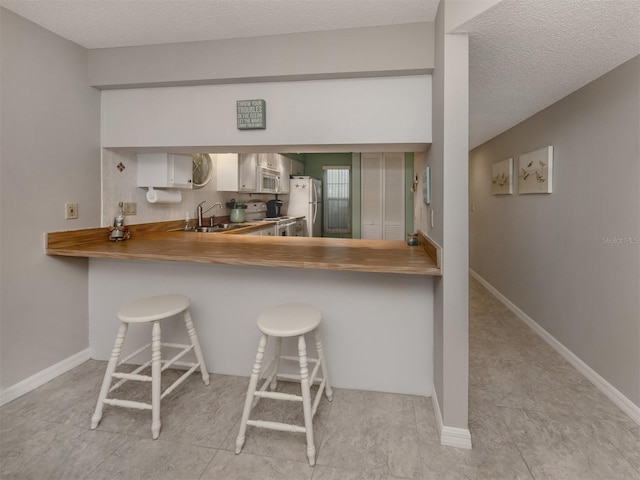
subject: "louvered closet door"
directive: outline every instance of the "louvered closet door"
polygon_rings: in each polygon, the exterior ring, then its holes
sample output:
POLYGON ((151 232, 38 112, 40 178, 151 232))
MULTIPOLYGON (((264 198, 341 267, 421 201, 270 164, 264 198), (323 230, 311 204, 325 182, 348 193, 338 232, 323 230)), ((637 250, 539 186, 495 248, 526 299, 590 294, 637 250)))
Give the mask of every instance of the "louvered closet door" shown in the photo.
POLYGON ((405 235, 404 214, 404 153, 362 153, 361 158, 361 238, 366 239, 376 239, 403 240, 405 235))
POLYGON ((383 218, 383 239, 388 240, 404 240, 405 232, 404 172, 404 153, 394 153, 392 154, 384 154, 383 159, 383 179, 384 183, 383 218))
POLYGON ((382 174, 383 162, 383 158, 382 154, 373 154, 363 153, 361 156, 361 238, 366 239, 383 239, 382 221, 383 215, 383 178, 382 174))

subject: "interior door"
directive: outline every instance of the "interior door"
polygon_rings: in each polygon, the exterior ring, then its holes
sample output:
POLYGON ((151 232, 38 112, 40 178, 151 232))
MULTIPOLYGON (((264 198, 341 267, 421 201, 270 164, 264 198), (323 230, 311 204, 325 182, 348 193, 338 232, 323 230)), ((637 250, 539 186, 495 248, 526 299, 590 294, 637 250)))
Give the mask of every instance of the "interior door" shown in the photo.
POLYGON ((361 156, 361 238, 366 239, 383 239, 382 218, 383 207, 382 200, 383 185, 382 170, 383 165, 382 158, 382 154, 374 153, 363 153, 361 156))
POLYGON ((405 236, 405 203, 404 199, 405 187, 405 176, 404 153, 394 153, 392 154, 384 154, 383 159, 383 179, 384 187, 383 191, 384 195, 383 202, 383 239, 388 240, 404 240, 405 236))
POLYGON ((405 190, 404 153, 362 153, 361 158, 361 238, 368 239, 403 240, 405 235, 405 205, 404 198, 405 190))

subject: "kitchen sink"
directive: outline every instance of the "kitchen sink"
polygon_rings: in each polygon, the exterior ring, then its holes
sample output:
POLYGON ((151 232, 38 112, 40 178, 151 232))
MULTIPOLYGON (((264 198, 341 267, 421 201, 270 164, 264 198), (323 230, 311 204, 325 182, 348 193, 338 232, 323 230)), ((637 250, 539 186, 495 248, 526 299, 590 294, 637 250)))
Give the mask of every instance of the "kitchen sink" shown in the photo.
POLYGON ((223 225, 210 226, 206 226, 196 227, 191 231, 203 233, 218 233, 225 232, 245 227, 244 225, 222 224, 223 225))

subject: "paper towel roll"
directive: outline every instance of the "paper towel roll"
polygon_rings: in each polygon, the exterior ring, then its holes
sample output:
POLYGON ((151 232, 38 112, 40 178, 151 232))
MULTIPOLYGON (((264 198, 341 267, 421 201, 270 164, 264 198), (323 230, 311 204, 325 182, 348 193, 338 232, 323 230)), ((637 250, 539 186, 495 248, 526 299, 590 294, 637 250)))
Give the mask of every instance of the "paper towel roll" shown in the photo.
POLYGON ((181 191, 163 190, 157 190, 150 188, 146 195, 146 198, 149 203, 156 204, 174 204, 181 203, 182 199, 181 191))

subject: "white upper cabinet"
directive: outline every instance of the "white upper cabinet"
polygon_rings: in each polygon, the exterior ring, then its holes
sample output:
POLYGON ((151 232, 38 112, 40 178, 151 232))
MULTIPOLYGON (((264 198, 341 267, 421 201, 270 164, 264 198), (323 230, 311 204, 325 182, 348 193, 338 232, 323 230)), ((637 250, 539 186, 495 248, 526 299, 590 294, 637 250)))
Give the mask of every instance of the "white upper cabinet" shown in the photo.
POLYGON ((186 155, 154 153, 152 154, 138 154, 137 158, 138 162, 138 187, 144 187, 171 188, 192 189, 193 160, 191 155, 186 155))
POLYGON ((289 177, 291 169, 291 159, 280 154, 268 153, 248 153, 246 154, 217 154, 217 191, 224 191, 254 193, 266 193, 289 194, 289 177), (275 185, 266 190, 261 185, 265 175, 276 177, 275 185))
POLYGON ((282 155, 276 154, 277 160, 278 168, 281 174, 280 179, 279 193, 285 194, 289 194, 290 191, 289 180, 291 173, 291 158, 282 155))
POLYGON ((216 171, 217 191, 224 191, 239 192, 239 163, 238 154, 215 154, 216 160, 216 171))

